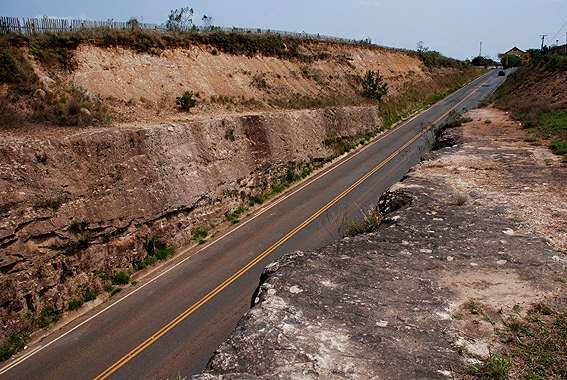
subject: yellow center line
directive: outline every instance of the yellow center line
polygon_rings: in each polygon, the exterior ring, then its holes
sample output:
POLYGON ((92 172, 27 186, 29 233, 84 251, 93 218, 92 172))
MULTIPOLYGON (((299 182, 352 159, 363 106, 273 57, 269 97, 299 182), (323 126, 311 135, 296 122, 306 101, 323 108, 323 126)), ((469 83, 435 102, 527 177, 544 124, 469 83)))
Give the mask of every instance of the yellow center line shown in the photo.
POLYGON ((101 380, 106 379, 131 360, 151 345, 186 319, 201 307, 220 293, 225 289, 236 281, 287 241, 329 209, 336 204, 387 164, 395 157, 433 128, 439 122, 476 93, 481 86, 488 81, 484 81, 480 86, 475 89, 458 103, 403 145, 395 151, 328 203, 288 233, 227 279, 168 323, 97 376, 94 380, 101 380))

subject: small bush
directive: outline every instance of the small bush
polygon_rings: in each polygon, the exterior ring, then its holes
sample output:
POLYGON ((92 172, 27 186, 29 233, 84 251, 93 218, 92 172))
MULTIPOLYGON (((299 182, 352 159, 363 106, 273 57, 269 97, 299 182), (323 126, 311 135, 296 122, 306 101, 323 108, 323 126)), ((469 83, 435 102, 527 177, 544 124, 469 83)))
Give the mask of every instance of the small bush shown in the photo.
POLYGON ((226 220, 228 221, 232 224, 236 224, 240 222, 240 218, 244 213, 248 211, 248 207, 241 206, 236 209, 231 211, 226 212, 225 215, 226 220))
POLYGON ((160 261, 164 261, 174 253, 174 249, 173 247, 161 246, 163 247, 158 247, 155 252, 155 258, 160 261))
POLYGON ((134 263, 134 266, 136 270, 142 270, 152 266, 157 262, 157 258, 154 256, 147 256, 147 257, 141 260, 134 263))
POLYGON ((52 307, 45 307, 41 312, 37 321, 39 327, 41 328, 45 328, 56 322, 60 320, 62 313, 60 310, 57 310, 52 307))
POLYGON ((130 279, 130 274, 122 271, 117 273, 112 277, 112 284, 115 285, 125 285, 129 283, 130 279))
POLYGON ((108 293, 110 297, 111 297, 120 291, 120 288, 116 287, 111 284, 106 284, 103 286, 103 290, 108 293))
POLYGON ((78 240, 72 240, 66 243, 63 247, 63 253, 66 255, 70 256, 80 252, 83 251, 89 247, 88 237, 84 236, 80 236, 78 240))
POLYGON ((176 103, 178 107, 181 111, 188 112, 197 105, 197 101, 194 97, 194 93, 190 91, 186 91, 182 96, 176 98, 176 103))
POLYGON ((381 212, 376 208, 369 213, 364 215, 364 218, 361 220, 352 222, 346 231, 345 236, 353 237, 358 235, 372 232, 376 231, 382 222, 383 216, 381 212))
POLYGON ((9 335, 5 342, 0 345, 0 362, 8 360, 12 356, 24 348, 29 339, 29 333, 24 332, 22 333, 14 333, 9 335))
POLYGON ((85 288, 82 293, 83 301, 85 302, 89 302, 95 300, 97 297, 97 293, 91 289, 89 288, 85 288))
POLYGON ((225 139, 231 141, 235 141, 235 138, 234 129, 230 128, 231 129, 227 129, 225 133, 225 139))
POLYGON ((208 231, 205 228, 201 227, 197 227, 197 228, 193 230, 192 235, 193 240, 197 242, 199 244, 204 244, 208 235, 208 231))
POLYGON ((378 71, 368 70, 365 75, 362 79, 362 83, 363 95, 368 98, 374 100, 379 101, 387 94, 388 90, 388 86, 378 71))
POLYGON ((83 301, 81 300, 73 300, 69 302, 68 306, 68 310, 73 311, 78 309, 83 305, 83 301))
POLYGON ((550 145, 551 150, 555 153, 559 155, 567 155, 567 141, 559 140, 561 139, 555 139, 550 145))

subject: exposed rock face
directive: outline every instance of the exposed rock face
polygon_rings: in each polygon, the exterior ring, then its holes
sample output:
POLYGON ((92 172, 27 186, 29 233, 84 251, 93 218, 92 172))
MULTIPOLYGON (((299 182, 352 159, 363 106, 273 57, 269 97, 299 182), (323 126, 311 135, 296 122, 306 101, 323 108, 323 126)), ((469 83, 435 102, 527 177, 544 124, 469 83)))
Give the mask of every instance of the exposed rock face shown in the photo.
POLYGON ((566 206, 565 184, 567 169, 545 148, 531 146, 524 142, 521 130, 501 112, 480 110, 471 113, 474 121, 458 129, 449 130, 443 141, 452 145, 431 155, 432 159, 421 164, 404 180, 382 198, 382 209, 395 205, 403 207, 389 214, 376 232, 345 239, 318 251, 292 253, 266 269, 266 281, 262 284, 257 304, 243 319, 234 333, 218 350, 202 378, 346 378, 423 379, 467 376, 465 364, 457 349, 461 345, 481 358, 498 347, 494 326, 480 315, 470 319, 457 316, 469 300, 481 302, 500 316, 526 309, 529 304, 537 302, 551 303, 560 310, 567 310, 566 286, 567 260, 564 251, 564 230, 557 225, 566 206), (534 203, 536 195, 552 200, 553 207, 534 203), (458 140, 464 141, 462 146, 453 145, 458 140), (521 212, 540 208, 539 212, 521 212))
POLYGON ((158 236, 177 247, 190 243, 192 227, 214 225, 223 220, 225 212, 240 205, 244 196, 258 193, 269 186, 273 178, 284 175, 289 163, 307 163, 336 153, 324 141, 331 137, 353 135, 378 128, 383 124, 376 107, 352 107, 329 110, 312 110, 219 117, 186 123, 112 128, 53 131, 34 139, 18 131, 4 131, 0 146, 0 319, 3 333, 23 321, 26 314, 37 315, 47 306, 61 309, 86 286, 101 290, 101 277, 122 270, 131 270, 132 263, 148 255, 142 247, 145 237, 158 236))

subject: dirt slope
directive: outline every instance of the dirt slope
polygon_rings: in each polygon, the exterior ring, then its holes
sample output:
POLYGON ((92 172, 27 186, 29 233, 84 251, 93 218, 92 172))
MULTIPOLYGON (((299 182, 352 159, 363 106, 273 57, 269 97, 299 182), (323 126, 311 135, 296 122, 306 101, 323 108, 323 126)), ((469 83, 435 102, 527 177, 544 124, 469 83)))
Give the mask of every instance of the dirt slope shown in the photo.
POLYGON ((188 89, 198 94, 200 105, 196 113, 213 113, 222 110, 278 109, 285 108, 310 108, 320 102, 324 105, 349 105, 366 101, 359 94, 358 76, 363 75, 366 70, 379 70, 390 86, 390 95, 395 96, 405 84, 413 82, 427 82, 432 80, 432 76, 419 59, 400 52, 388 50, 325 44, 312 44, 305 47, 312 55, 323 54, 325 58, 310 62, 295 60, 283 60, 275 57, 259 56, 236 56, 220 53, 213 48, 205 46, 198 46, 187 49, 166 50, 161 55, 141 54, 121 48, 107 49, 85 45, 80 46, 75 53, 77 67, 72 76, 73 83, 117 106, 115 110, 128 120, 150 119, 167 115, 175 115, 175 98, 188 89))

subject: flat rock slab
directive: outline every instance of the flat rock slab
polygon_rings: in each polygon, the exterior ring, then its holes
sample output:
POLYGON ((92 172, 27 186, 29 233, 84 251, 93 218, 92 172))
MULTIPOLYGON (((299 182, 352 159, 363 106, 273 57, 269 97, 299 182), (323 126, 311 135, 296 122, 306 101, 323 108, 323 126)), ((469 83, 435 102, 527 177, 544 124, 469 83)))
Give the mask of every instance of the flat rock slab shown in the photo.
POLYGON ((291 253, 266 270, 267 279, 261 286, 257 304, 242 320, 236 330, 218 350, 201 378, 423 378, 467 377, 466 363, 458 348, 464 346, 477 357, 486 356, 497 345, 491 338, 490 323, 481 320, 463 321, 456 317, 468 301, 475 300, 495 310, 505 311, 538 302, 547 302, 564 311, 567 307, 566 265, 563 233, 557 220, 565 210, 565 166, 544 148, 531 146, 523 141, 521 131, 499 111, 487 109, 471 112, 473 121, 447 132, 442 139, 440 148, 381 200, 391 203, 398 200, 402 207, 388 216, 376 232, 345 239, 317 251, 291 253), (542 206, 533 203, 531 191, 558 202, 527 214, 523 208, 542 206), (489 125, 484 119, 499 121, 489 125))

